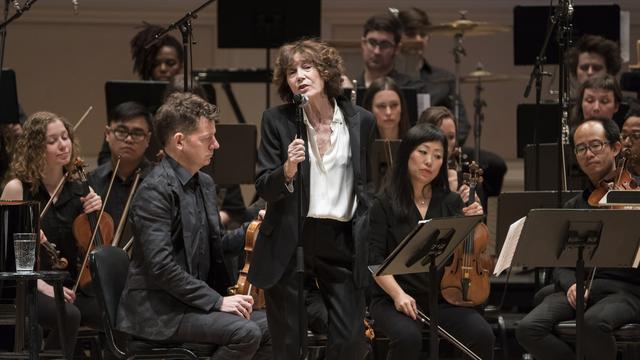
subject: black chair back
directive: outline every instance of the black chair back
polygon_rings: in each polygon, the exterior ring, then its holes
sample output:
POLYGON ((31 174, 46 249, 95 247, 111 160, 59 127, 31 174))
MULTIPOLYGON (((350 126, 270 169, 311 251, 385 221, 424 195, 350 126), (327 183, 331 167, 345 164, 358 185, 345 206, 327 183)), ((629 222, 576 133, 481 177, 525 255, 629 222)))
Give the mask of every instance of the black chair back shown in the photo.
POLYGON ((105 246, 96 250, 91 253, 90 261, 93 283, 97 292, 99 302, 109 321, 109 327, 113 328, 115 325, 117 311, 121 295, 125 285, 127 277, 129 264, 129 259, 127 253, 119 247, 105 246))
POLYGON ((92 280, 96 294, 98 304, 102 313, 104 330, 107 336, 108 345, 112 352, 120 358, 125 358, 125 352, 117 346, 113 334, 116 323, 116 316, 121 295, 127 279, 129 260, 127 253, 119 247, 109 246, 105 246, 94 250, 90 255, 90 265, 92 280))

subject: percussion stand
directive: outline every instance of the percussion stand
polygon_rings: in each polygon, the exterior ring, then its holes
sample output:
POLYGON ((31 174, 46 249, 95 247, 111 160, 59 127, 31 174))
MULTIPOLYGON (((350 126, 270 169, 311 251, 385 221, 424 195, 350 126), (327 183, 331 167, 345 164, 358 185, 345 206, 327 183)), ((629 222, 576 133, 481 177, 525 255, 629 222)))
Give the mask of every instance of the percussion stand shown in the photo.
POLYGON ((487 106, 486 101, 482 100, 481 94, 484 89, 482 85, 482 81, 480 77, 479 77, 475 87, 474 110, 474 158, 477 163, 480 164, 480 148, 482 127, 484 120, 484 114, 482 109, 487 106))
POLYGON ((466 51, 463 46, 463 32, 459 32, 454 35, 454 46, 452 52, 454 57, 455 69, 455 84, 453 100, 454 106, 454 113, 456 128, 457 131, 459 131, 459 127, 458 125, 459 121, 460 109, 460 68, 461 58, 466 55, 466 51))

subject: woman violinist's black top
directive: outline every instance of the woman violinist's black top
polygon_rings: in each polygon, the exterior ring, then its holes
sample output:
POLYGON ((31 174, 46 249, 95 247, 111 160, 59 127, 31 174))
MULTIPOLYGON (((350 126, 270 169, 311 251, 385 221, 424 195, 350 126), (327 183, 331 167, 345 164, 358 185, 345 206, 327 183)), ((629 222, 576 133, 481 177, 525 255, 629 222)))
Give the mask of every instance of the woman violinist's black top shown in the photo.
MULTIPOLYGON (((73 286, 73 280, 77 278, 79 262, 81 262, 80 255, 72 231, 72 225, 75 218, 82 213, 83 209, 80 198, 83 194, 83 185, 74 181, 67 181, 64 185, 58 196, 58 200, 51 206, 45 215, 41 220, 40 225, 49 242, 55 244, 60 256, 66 258, 69 264, 65 270, 69 272, 70 277, 65 281, 64 285, 68 287, 73 286)), ((23 200, 39 201, 41 211, 49 200, 50 196, 47 190, 41 182, 36 193, 32 193, 30 184, 23 182, 23 200)), ((40 258, 40 269, 45 270, 51 269, 51 263, 49 257, 41 247, 40 258)))
MULTIPOLYGON (((454 192, 437 191, 433 193, 424 219, 421 216, 417 207, 413 206, 408 219, 398 219, 392 209, 392 200, 383 193, 378 194, 372 206, 369 210, 369 265, 381 265, 385 259, 416 226, 420 220, 443 217, 461 215, 463 204, 459 195, 454 192)), ((393 277, 408 295, 427 294, 429 289, 428 273, 416 273, 418 274, 398 275, 393 277)), ((372 297, 389 296, 374 281, 372 292, 372 297)))

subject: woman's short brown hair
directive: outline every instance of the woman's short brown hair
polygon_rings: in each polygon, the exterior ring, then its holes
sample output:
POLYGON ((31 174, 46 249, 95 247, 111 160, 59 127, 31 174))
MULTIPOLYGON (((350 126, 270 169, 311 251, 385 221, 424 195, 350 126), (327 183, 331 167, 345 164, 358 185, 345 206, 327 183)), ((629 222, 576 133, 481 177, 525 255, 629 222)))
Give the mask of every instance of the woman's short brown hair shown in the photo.
POLYGON ((209 103, 193 93, 183 92, 175 92, 169 95, 164 104, 157 110, 155 118, 154 129, 162 145, 165 146, 171 136, 178 132, 188 134, 196 130, 200 118, 203 117, 213 122, 217 120, 219 116, 218 111, 216 106, 209 103))
POLYGON ((430 107, 423 111, 419 118, 418 123, 428 123, 438 127, 442 125, 443 120, 449 118, 455 121, 455 118, 451 111, 447 108, 442 106, 436 106, 434 107, 430 107))
POLYGON ((281 99, 286 102, 291 102, 293 98, 293 94, 287 82, 287 71, 292 65, 293 59, 296 54, 300 54, 304 60, 310 62, 318 71, 324 82, 324 87, 326 95, 330 98, 334 98, 338 96, 342 93, 341 82, 341 76, 344 72, 344 64, 343 60, 336 49, 319 40, 305 39, 286 44, 280 48, 275 64, 273 83, 277 88, 281 99))

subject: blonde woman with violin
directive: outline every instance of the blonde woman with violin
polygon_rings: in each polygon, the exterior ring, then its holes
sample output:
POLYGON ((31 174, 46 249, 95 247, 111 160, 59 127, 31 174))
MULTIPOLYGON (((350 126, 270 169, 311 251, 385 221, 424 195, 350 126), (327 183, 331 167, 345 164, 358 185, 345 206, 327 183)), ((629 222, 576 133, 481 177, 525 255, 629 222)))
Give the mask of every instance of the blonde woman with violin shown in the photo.
MULTIPOLYGON (((460 215, 477 215, 483 212, 477 203, 464 208, 460 196, 449 189, 445 162, 448 154, 446 137, 441 130, 429 124, 420 124, 411 128, 403 138, 390 174, 382 190, 377 196, 370 210, 369 247, 369 263, 373 265, 381 263, 415 227, 419 220, 460 215)), ((449 305, 439 294, 429 294, 428 274, 394 275, 375 277, 369 309, 377 327, 390 338, 387 359, 415 360, 420 358, 422 345, 422 324, 418 319, 417 310, 428 312, 429 296, 438 296, 438 323, 447 331, 483 359, 492 359, 494 336, 490 326, 479 312, 472 308, 449 305)))
MULTIPOLYGON (((42 210, 62 180, 70 171, 78 151, 72 128, 66 120, 50 112, 35 112, 25 123, 23 136, 17 142, 10 168, 10 179, 0 197, 4 200, 29 200, 40 201, 42 210)), ((95 299, 78 292, 71 290, 74 281, 78 275, 78 250, 72 234, 72 223, 79 214, 100 211, 102 199, 92 191, 83 197, 82 185, 69 177, 53 201, 49 209, 41 219, 41 229, 47 240, 55 245, 61 256, 68 260, 68 266, 65 270, 69 272, 70 277, 65 281, 63 290, 66 303, 66 311, 65 332, 67 356, 71 358, 75 345, 77 332, 81 322, 97 326, 100 322, 100 316, 95 299)), ((45 345, 45 349, 54 349, 59 347, 59 341, 53 287, 44 281, 38 280, 38 322, 44 327, 51 329, 45 345)), ((40 269, 50 269, 52 265, 47 262, 48 256, 40 256, 40 269)))

